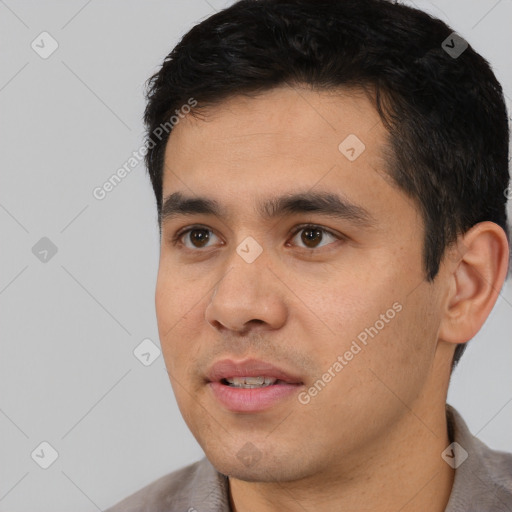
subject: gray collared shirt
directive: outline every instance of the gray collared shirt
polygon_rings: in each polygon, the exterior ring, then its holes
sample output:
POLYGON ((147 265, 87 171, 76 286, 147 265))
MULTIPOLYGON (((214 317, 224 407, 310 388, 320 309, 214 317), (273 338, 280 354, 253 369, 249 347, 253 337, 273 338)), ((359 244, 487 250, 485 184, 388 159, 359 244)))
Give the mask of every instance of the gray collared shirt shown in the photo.
MULTIPOLYGON (((445 512, 512 512, 512 454, 493 450, 472 435, 463 419, 453 407, 446 404, 449 438, 451 442, 456 442, 464 451, 456 446, 446 452, 444 460, 452 461, 456 468, 453 486, 445 512), (467 453, 467 458, 461 463, 467 453)), ((228 478, 217 471, 205 457, 202 460, 162 477, 110 508, 105 512, 230 512, 228 478)))

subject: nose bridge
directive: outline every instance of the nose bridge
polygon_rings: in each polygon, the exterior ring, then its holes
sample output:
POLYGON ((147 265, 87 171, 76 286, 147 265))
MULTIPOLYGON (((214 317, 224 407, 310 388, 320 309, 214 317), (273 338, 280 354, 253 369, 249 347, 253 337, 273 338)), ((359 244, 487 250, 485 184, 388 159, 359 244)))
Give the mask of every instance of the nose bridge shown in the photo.
POLYGON ((245 283, 245 279, 251 279, 256 278, 266 271, 269 262, 269 252, 268 247, 264 247, 263 235, 254 234, 254 236, 247 232, 241 233, 236 241, 234 246, 230 248, 226 260, 225 266, 227 270, 225 277, 227 277, 231 274, 231 280, 234 276, 238 277, 233 282, 245 283))
POLYGON ((278 326, 285 315, 284 306, 279 290, 271 282, 276 280, 269 268, 269 255, 257 241, 251 237, 246 237, 228 257, 226 266, 227 271, 215 286, 205 313, 206 319, 210 324, 217 326, 221 325, 234 330, 243 330, 246 323, 255 320, 270 324, 274 327, 278 326))
POLYGON ((229 256, 226 265, 227 271, 214 288, 214 295, 212 299, 220 294, 228 294, 224 299, 232 300, 233 299, 240 301, 244 297, 249 297, 252 301, 256 300, 261 291, 260 288, 265 280, 264 274, 268 272, 268 255, 264 254, 263 247, 251 237, 246 237, 229 256))

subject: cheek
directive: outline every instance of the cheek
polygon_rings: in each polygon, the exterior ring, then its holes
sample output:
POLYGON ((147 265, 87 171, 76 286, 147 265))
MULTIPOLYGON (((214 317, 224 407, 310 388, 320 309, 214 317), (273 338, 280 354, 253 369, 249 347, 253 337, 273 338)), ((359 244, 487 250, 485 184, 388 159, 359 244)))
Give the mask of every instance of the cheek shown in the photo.
POLYGON ((408 373, 410 368, 429 357, 429 349, 435 329, 435 318, 427 314, 429 307, 424 303, 429 301, 422 295, 425 291, 419 290, 411 295, 407 280, 395 272, 369 274, 363 279, 353 279, 339 280, 339 286, 329 288, 321 297, 317 296, 315 304, 316 311, 322 311, 321 317, 330 329, 325 327, 321 330, 327 334, 324 338, 324 343, 314 348, 324 364, 329 357, 333 360, 349 351, 346 359, 350 359, 350 366, 364 372, 364 368, 381 368, 387 375, 393 367, 402 374, 408 373), (372 280, 367 278, 373 274, 372 280))
POLYGON ((205 292, 200 290, 198 283, 185 282, 182 278, 178 278, 176 270, 165 270, 160 268, 158 273, 155 294, 155 306, 159 335, 163 354, 168 371, 178 377, 184 373, 190 362, 198 353, 203 336, 200 331, 204 328, 204 322, 205 292))
MULTIPOLYGON (((335 281, 339 284, 324 287, 321 293, 311 294, 307 300, 312 304, 310 309, 314 312, 320 326, 329 338, 336 338, 350 343, 360 333, 374 325, 377 320, 381 326, 380 315, 391 309, 389 316, 396 314, 392 307, 397 298, 390 290, 389 282, 381 277, 382 281, 375 280, 368 280, 368 272, 364 279, 355 279, 349 276, 345 277, 340 277, 335 281)), ((390 320, 386 327, 394 320, 390 320)))
MULTIPOLYGON (((412 401, 424 384, 429 374, 433 360, 437 339, 437 317, 432 311, 435 301, 421 285, 413 294, 399 292, 389 295, 391 302, 400 306, 400 311, 396 311, 393 318, 373 338, 369 337, 364 351, 366 356, 360 359, 363 366, 362 370, 374 374, 377 385, 381 384, 391 390, 405 402, 412 401)), ((377 313, 385 313, 388 304, 383 304, 383 309, 377 313)), ((374 324, 378 328, 383 324, 374 324)))
POLYGON ((166 358, 168 352, 172 350, 178 338, 176 334, 182 327, 181 325, 186 319, 188 301, 185 298, 182 289, 169 272, 164 272, 160 270, 158 274, 155 295, 155 306, 159 335, 162 349, 166 358))
POLYGON ((158 273, 155 294, 155 306, 158 324, 160 329, 165 328, 168 330, 182 320, 186 318, 187 312, 191 310, 199 298, 193 295, 194 287, 183 280, 177 268, 169 265, 165 265, 161 262, 158 273))

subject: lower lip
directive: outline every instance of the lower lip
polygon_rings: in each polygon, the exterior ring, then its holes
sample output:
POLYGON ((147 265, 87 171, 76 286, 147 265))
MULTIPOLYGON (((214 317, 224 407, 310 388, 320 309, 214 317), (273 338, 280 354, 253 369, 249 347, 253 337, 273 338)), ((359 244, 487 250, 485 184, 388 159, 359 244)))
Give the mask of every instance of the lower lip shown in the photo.
POLYGON ((209 382, 208 385, 219 402, 227 409, 234 412, 255 412, 262 411, 269 408, 282 400, 295 394, 301 386, 300 384, 276 384, 259 388, 238 388, 223 384, 219 382, 209 382))

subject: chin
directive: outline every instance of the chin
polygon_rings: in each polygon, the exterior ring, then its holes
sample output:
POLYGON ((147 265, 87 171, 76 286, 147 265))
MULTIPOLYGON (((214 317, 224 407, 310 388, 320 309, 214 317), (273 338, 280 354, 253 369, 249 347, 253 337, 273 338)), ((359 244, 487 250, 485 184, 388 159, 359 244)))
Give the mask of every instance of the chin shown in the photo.
POLYGON ((206 453, 207 457, 213 466, 221 473, 235 479, 250 482, 287 482, 299 480, 307 476, 306 469, 302 461, 293 459, 283 454, 282 459, 276 459, 276 455, 270 456, 266 456, 263 454, 257 459, 250 460, 249 458, 238 457, 236 453, 230 458, 226 458, 226 451, 221 454, 215 453, 206 453))

